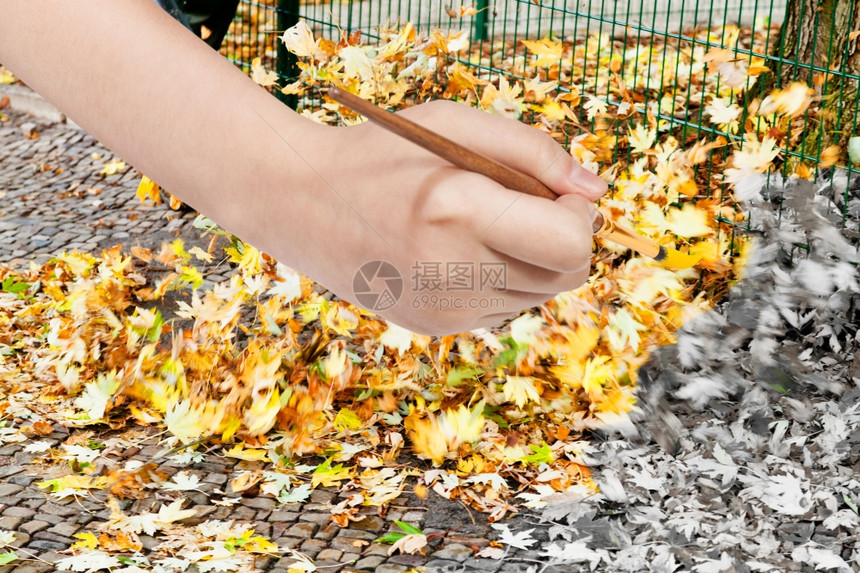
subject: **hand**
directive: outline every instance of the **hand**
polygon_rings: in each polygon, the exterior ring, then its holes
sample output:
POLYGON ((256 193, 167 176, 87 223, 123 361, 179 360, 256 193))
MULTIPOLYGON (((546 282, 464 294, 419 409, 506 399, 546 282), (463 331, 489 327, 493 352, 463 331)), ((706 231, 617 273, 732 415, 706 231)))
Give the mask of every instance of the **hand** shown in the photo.
MULTIPOLYGON (((406 328, 422 333, 447 334, 494 324, 529 307, 537 306, 560 292, 576 288, 588 278, 592 245, 593 202, 606 192, 606 183, 580 166, 559 144, 537 129, 452 102, 436 101, 399 112, 409 119, 518 170, 538 178, 562 197, 554 202, 509 190, 485 177, 455 167, 427 151, 369 122, 354 127, 322 128, 299 151, 318 175, 305 182, 315 198, 303 216, 303 237, 298 268, 345 299, 357 303, 406 328), (402 290, 395 303, 373 300, 354 290, 354 278, 364 264, 375 260, 390 263, 402 278, 402 290), (496 272, 493 281, 481 276, 482 270, 496 272)), ((257 246, 286 261, 295 260, 275 244, 257 246)), ((386 286, 379 279, 368 290, 379 294, 386 286)))

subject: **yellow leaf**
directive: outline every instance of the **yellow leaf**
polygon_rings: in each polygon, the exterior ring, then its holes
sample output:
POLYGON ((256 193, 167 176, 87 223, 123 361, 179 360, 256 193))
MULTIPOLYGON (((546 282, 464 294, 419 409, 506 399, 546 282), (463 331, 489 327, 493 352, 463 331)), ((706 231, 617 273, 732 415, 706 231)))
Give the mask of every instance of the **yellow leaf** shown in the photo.
POLYGON ((146 176, 143 175, 136 192, 136 196, 140 201, 141 205, 145 203, 147 199, 153 201, 153 203, 157 205, 161 203, 161 195, 157 184, 146 176))
POLYGON ((527 402, 540 402, 540 396, 533 382, 533 378, 522 376, 509 376, 506 377, 506 381, 503 387, 503 391, 506 399, 515 402, 521 409, 527 402))
POLYGON ((278 77, 277 73, 270 71, 266 71, 262 65, 260 57, 255 57, 251 63, 251 79, 256 83, 264 87, 270 87, 278 84, 278 77))
POLYGON ((690 204, 685 204, 682 209, 672 208, 668 211, 666 219, 668 230, 677 235, 684 238, 708 236, 713 235, 715 231, 710 225, 710 220, 709 213, 690 204))
POLYGON ((266 459, 268 452, 262 449, 249 449, 244 447, 244 442, 236 444, 231 448, 223 452, 223 456, 248 461, 262 461, 266 459))
POLYGON ((92 532, 82 532, 74 535, 73 537, 81 540, 71 545, 70 549, 82 549, 92 551, 98 546, 98 540, 92 532))
POLYGON ((638 124, 634 129, 629 130, 629 134, 628 139, 630 143, 631 151, 641 154, 652 148, 656 139, 656 129, 646 129, 642 124, 638 124))
POLYGON ((563 46, 561 42, 555 41, 548 38, 544 38, 538 41, 519 40, 533 55, 537 56, 532 64, 537 67, 546 67, 558 64, 563 52, 563 46))
POLYGON ((319 39, 314 39, 312 31, 304 21, 299 21, 298 23, 284 31, 281 40, 289 51, 302 58, 310 58, 315 59, 324 56, 325 52, 321 49, 319 39))
POLYGON ((125 162, 119 159, 115 159, 105 164, 100 172, 101 175, 109 176, 124 172, 126 168, 125 162))
POLYGON ((583 389, 588 393, 589 397, 592 401, 596 401, 602 398, 603 394, 603 387, 606 382, 612 379, 612 369, 611 365, 606 363, 611 359, 607 356, 598 356, 587 361, 584 372, 582 383, 583 389))

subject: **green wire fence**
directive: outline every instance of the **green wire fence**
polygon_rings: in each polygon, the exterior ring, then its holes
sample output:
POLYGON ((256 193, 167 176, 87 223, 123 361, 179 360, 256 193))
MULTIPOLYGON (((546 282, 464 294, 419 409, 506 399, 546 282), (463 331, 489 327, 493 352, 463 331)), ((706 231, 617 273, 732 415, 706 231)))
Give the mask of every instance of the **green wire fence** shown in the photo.
MULTIPOLYGON (((860 10, 859 0, 656 0, 649 2, 626 0, 347 0, 243 0, 221 51, 238 65, 249 70, 252 57, 260 57, 286 81, 297 75, 293 58, 278 39, 282 31, 303 19, 318 36, 333 39, 358 32, 372 43, 381 28, 411 22, 419 32, 461 30, 468 32, 469 44, 459 61, 485 80, 504 75, 518 77, 495 58, 520 59, 523 76, 538 75, 538 69, 529 69, 527 47, 519 41, 549 37, 570 42, 581 51, 598 55, 596 67, 583 66, 580 76, 558 86, 560 91, 575 89, 613 104, 608 78, 613 74, 637 93, 663 126, 683 142, 719 136, 741 142, 744 130, 720 129, 707 120, 704 103, 687 80, 703 63, 690 55, 717 49, 731 51, 732 57, 762 70, 754 85, 742 93, 745 104, 798 80, 810 85, 823 112, 811 117, 808 112, 794 120, 793 129, 801 126, 805 134, 800 145, 782 150, 786 172, 804 162, 816 170, 825 149, 837 145, 843 150, 838 161, 847 169, 849 185, 855 177, 847 152, 849 139, 857 134, 860 69, 856 10, 860 10)), ((278 93, 293 108, 300 102, 278 93)), ((740 125, 746 124, 748 104, 744 105, 740 125)), ((315 106, 310 99, 300 105, 315 106)), ((728 99, 737 94, 729 90, 728 99)))

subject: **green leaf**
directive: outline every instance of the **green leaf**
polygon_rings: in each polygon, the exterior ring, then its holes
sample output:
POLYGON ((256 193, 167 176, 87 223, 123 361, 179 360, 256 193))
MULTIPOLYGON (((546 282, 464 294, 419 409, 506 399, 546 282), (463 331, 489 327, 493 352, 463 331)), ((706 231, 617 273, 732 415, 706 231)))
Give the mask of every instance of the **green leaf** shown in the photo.
POLYGON ((857 504, 853 503, 849 496, 845 494, 843 494, 843 499, 846 504, 847 505, 856 513, 860 514, 860 509, 857 504))
POLYGON ((15 294, 19 294, 26 291, 30 286, 28 282, 18 281, 15 277, 7 276, 2 282, 2 290, 15 294))
POLYGON ((361 418, 353 411, 347 408, 341 408, 340 410, 333 420, 333 424, 336 430, 340 431, 349 430, 355 431, 361 428, 362 424, 361 418))
POLYGON ((18 558, 17 554, 14 551, 10 550, 6 552, 1 554, 0 555, 0 565, 5 565, 13 562, 17 560, 18 558))
POLYGON ((407 534, 419 535, 423 535, 425 533, 421 529, 408 523, 397 520, 394 522, 407 534))
POLYGON ((539 446, 529 445, 529 449, 532 450, 533 454, 526 455, 521 458, 520 461, 537 465, 544 463, 551 464, 554 460, 554 456, 550 447, 545 443, 543 443, 539 446))
POLYGON ((479 375, 484 373, 484 369, 478 367, 473 365, 464 365, 460 366, 457 366, 449 371, 446 379, 446 383, 451 386, 458 386, 468 380, 476 379, 479 375))
POLYGON ((376 543, 385 543, 392 544, 396 542, 406 536, 406 534, 397 532, 393 532, 386 535, 375 540, 376 543))

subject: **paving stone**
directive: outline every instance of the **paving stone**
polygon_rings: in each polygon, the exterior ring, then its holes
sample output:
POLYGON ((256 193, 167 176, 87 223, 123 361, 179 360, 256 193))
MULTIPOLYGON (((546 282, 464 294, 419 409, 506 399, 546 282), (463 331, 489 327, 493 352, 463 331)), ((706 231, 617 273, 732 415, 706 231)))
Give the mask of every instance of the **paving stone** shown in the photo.
POLYGON ((316 558, 317 554, 321 551, 327 547, 327 542, 317 539, 309 539, 304 541, 301 546, 301 552, 307 555, 312 558, 316 558))
POLYGON ((501 566, 501 562, 497 560, 478 558, 471 558, 464 561, 463 564, 468 569, 472 569, 482 571, 495 571, 501 566))
POLYGON ((11 496, 16 494, 24 489, 21 485, 10 483, 2 483, 0 486, 0 497, 11 496))
POLYGON ((29 520, 19 526, 17 530, 23 531, 31 535, 46 528, 50 527, 51 524, 44 521, 36 520, 29 520))
POLYGON ((61 551, 66 549, 70 546, 66 543, 62 543, 48 540, 39 539, 31 542, 26 547, 30 549, 43 550, 50 550, 61 551))
POLYGON ((42 505, 39 511, 42 514, 55 515, 63 517, 69 517, 78 513, 79 509, 73 506, 64 506, 53 502, 49 502, 42 505))
POLYGON ((8 530, 13 529, 18 529, 18 527, 24 519, 23 517, 17 517, 10 515, 5 515, 2 517, 0 517, 0 529, 4 529, 8 530))
POLYGON ((427 562, 428 558, 418 554, 398 554, 393 556, 389 557, 388 562, 406 565, 414 568, 422 566, 427 562))
MULTIPOLYGON (((23 472, 25 468, 19 465, 8 465, 4 466, 0 466, 0 478, 4 478, 13 475, 23 472)), ((19 446, 13 448, 7 455, 11 455, 21 447, 19 446)), ((0 448, 0 454, 2 454, 2 450, 7 448, 0 448)), ((13 251, 13 256, 23 256, 21 255, 16 255, 13 251)))
POLYGON ((274 522, 289 522, 294 521, 299 518, 299 513, 290 511, 276 510, 271 512, 268 520, 274 522))
POLYGON ((301 538, 295 537, 284 536, 275 540, 275 543, 280 547, 286 547, 290 549, 295 549, 301 545, 305 540, 301 538))
POLYGON ((43 530, 33 535, 34 539, 40 540, 44 540, 63 544, 67 547, 75 541, 71 537, 67 536, 60 535, 52 533, 43 530))
POLYGON ((376 555, 370 555, 361 558, 354 563, 354 568, 359 569, 378 570, 377 568, 385 561, 385 557, 380 556, 376 555))
POLYGON ((421 511, 407 511, 402 517, 401 521, 408 523, 419 525, 423 523, 426 513, 427 512, 421 511))
POLYGON ((274 498, 258 497, 243 499, 242 502, 242 506, 264 510, 274 510, 277 506, 277 502, 274 498))
POLYGON ((372 532, 376 533, 381 531, 385 526, 385 522, 379 517, 375 515, 370 515, 361 520, 350 523, 350 529, 353 529, 372 532))
POLYGON ((329 514, 321 513, 302 513, 299 518, 302 521, 313 523, 319 525, 324 525, 330 523, 329 514))
POLYGON ((339 561, 343 551, 336 549, 332 548, 328 548, 322 550, 316 555, 315 560, 320 561, 339 561))
POLYGON ((313 534, 317 531, 318 527, 317 525, 311 523, 299 522, 286 529, 284 535, 298 537, 307 539, 313 537, 313 534))
POLYGON ((470 547, 460 544, 454 543, 445 546, 433 553, 433 559, 448 559, 460 562, 464 561, 472 556, 473 552, 470 547))
POLYGON ((341 530, 340 526, 333 523, 329 522, 318 530, 314 538, 329 540, 335 537, 341 530))
POLYGON ((3 512, 4 516, 9 516, 16 517, 25 518, 29 519, 35 515, 35 511, 29 508, 20 507, 16 507, 12 506, 14 507, 9 507, 3 512))
POLYGON ((55 525, 48 530, 48 532, 67 537, 72 538, 80 529, 80 525, 76 523, 64 522, 55 525))
POLYGON ((354 539, 358 539, 372 541, 380 536, 372 532, 352 529, 342 529, 339 534, 340 537, 349 537, 354 539))
POLYGON ((425 566, 425 573, 450 573, 464 571, 464 566, 460 562, 451 560, 439 559, 434 558, 427 562, 425 566))
POLYGON ((310 501, 315 504, 330 504, 335 500, 337 496, 335 493, 319 489, 317 489, 312 491, 310 497, 310 501))
POLYGON ((409 570, 409 567, 402 565, 394 563, 383 563, 376 568, 376 573, 403 573, 409 570))

